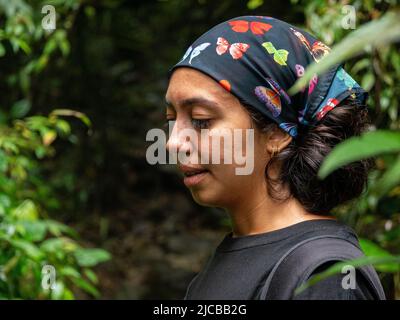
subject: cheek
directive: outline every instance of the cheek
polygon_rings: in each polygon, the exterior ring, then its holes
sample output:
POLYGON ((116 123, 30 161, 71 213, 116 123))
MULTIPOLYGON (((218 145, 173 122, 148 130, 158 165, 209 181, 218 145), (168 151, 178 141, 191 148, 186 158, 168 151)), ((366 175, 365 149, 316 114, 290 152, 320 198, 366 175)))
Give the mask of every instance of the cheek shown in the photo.
POLYGON ((254 132, 250 129, 229 129, 223 132, 219 131, 218 133, 214 132, 210 132, 207 136, 203 136, 199 143, 199 148, 200 154, 203 159, 208 159, 209 163, 204 166, 217 176, 225 181, 243 180, 247 176, 252 175, 255 169, 255 165, 262 155, 258 155, 260 149, 255 145, 254 138, 254 132))

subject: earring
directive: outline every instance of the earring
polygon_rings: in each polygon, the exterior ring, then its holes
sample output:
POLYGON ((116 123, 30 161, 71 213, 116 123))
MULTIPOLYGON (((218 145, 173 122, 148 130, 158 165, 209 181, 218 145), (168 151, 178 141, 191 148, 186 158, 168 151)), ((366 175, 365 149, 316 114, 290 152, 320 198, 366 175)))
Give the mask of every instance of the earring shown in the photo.
POLYGON ((272 151, 271 158, 275 156, 278 152, 279 151, 277 146, 274 146, 272 151))

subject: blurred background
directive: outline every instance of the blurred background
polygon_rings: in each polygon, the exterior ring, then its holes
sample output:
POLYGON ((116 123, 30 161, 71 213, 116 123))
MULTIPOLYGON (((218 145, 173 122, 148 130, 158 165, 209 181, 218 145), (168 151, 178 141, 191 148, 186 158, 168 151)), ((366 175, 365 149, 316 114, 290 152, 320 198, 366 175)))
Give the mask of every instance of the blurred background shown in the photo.
MULTIPOLYGON (((377 21, 390 11, 398 15, 399 1, 253 0, 249 1, 173 0, 147 1, 99 0, 56 0, 52 1, 0 0, 0 298, 57 299, 182 299, 190 280, 201 268, 212 251, 230 229, 228 217, 220 210, 197 206, 172 165, 149 165, 145 157, 146 149, 152 142, 145 141, 148 129, 163 127, 165 116, 164 96, 167 86, 166 70, 179 60, 190 43, 214 25, 236 16, 247 15, 269 15, 302 27, 331 46, 370 21, 377 21), (355 28, 343 28, 344 5, 353 5, 356 21, 355 28), (55 9, 56 25, 52 30, 45 30, 51 23, 51 6, 55 9)), ((398 43, 389 43, 380 47, 366 46, 364 52, 346 61, 346 70, 371 94, 368 103, 374 126, 392 133, 393 148, 376 156, 376 170, 371 173, 370 187, 362 197, 335 209, 334 214, 354 228, 362 238, 363 249, 371 256, 394 257, 400 254, 400 137, 399 132, 400 56, 398 43)), ((388 298, 400 298, 399 260, 377 266, 388 298)))

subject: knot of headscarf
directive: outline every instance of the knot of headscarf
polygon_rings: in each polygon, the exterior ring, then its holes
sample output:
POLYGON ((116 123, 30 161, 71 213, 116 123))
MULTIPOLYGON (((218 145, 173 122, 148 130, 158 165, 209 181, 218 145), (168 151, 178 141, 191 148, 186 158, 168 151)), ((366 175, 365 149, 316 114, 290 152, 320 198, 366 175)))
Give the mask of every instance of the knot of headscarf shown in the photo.
POLYGON ((319 76, 314 75, 307 86, 298 93, 292 96, 287 95, 287 91, 304 72, 305 68, 314 61, 318 61, 331 51, 329 47, 308 33, 283 21, 267 16, 241 16, 218 24, 195 40, 186 51, 181 60, 168 71, 169 78, 177 67, 190 67, 205 73, 234 95, 242 102, 256 109, 273 121, 294 138, 297 136, 299 124, 314 125, 343 100, 351 95, 364 105, 368 95, 343 68, 343 63, 337 64, 319 76))

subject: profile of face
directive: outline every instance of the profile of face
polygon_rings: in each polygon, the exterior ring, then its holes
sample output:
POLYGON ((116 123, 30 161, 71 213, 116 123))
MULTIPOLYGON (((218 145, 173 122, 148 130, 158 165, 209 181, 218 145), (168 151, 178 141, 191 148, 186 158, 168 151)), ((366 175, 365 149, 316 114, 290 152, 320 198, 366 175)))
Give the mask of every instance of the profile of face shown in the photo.
MULTIPOLYGON (((183 153, 187 155, 189 163, 182 164, 178 159, 178 167, 184 172, 194 168, 204 172, 195 176, 185 178, 185 183, 190 190, 194 199, 198 204, 228 209, 236 203, 248 200, 250 195, 260 191, 266 194, 265 167, 270 158, 270 154, 273 148, 282 148, 290 142, 291 137, 278 127, 266 133, 262 132, 255 127, 248 112, 236 97, 225 89, 215 80, 203 73, 192 68, 180 67, 173 72, 169 84, 166 95, 167 106, 166 111, 166 118, 173 121, 173 129, 168 139, 166 147, 169 152, 183 153), (241 132, 241 150, 253 159, 252 172, 248 174, 237 174, 237 167, 243 167, 244 163, 238 163, 232 155, 232 161, 225 161, 226 149, 236 145, 225 143, 225 139, 220 139, 218 143, 220 150, 217 164, 213 158, 214 149, 212 139, 212 132, 224 131, 232 132, 236 129, 241 129, 236 131, 241 132), (190 129, 198 132, 196 143, 180 134, 184 129, 190 129), (248 144, 246 129, 254 130, 254 139, 250 148, 248 144), (205 156, 211 160, 206 164, 200 159, 205 156), (206 134, 201 134, 202 129, 209 129, 206 134)), ((237 152, 237 149, 230 152, 237 152)))

